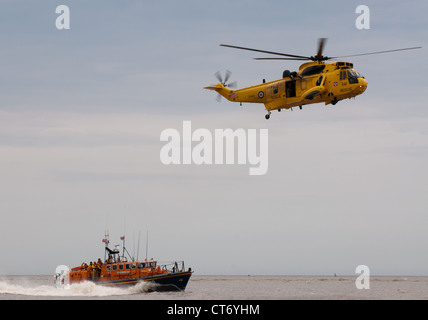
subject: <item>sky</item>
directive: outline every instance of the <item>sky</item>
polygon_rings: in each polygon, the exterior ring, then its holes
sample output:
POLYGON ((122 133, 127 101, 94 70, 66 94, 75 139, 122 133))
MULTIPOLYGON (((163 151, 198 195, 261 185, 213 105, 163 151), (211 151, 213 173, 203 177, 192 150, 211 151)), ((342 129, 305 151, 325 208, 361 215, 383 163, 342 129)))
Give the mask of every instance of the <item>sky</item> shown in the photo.
POLYGON ((148 232, 148 256, 160 261, 183 260, 199 275, 354 275, 358 265, 367 265, 373 275, 428 275, 428 184, 428 115, 425 99, 425 88, 428 4, 424 1, 306 2, 276 1, 132 1, 1 0, 0 6, 0 241, 4 247, 0 261, 0 275, 53 274, 58 265, 74 266, 104 257, 104 232, 109 229, 111 244, 120 244, 119 237, 125 234, 127 249, 135 256, 144 257, 148 232), (265 106, 216 101, 216 94, 202 88, 216 82, 214 72, 232 70, 231 81, 237 81, 239 88, 282 78, 283 69, 298 70, 299 61, 255 61, 256 53, 220 47, 221 43, 300 55, 314 55, 320 37, 328 38, 324 52, 328 57, 419 46, 423 49, 348 58, 369 83, 364 95, 332 105, 315 104, 291 111, 275 112, 265 121, 265 106), (193 129, 269 129, 269 169, 265 175, 248 175, 249 165, 164 165, 160 160, 160 152, 165 143, 159 139, 162 131, 171 128, 181 132, 184 121, 191 121, 193 129), (366 4, 370 10, 370 30, 356 29, 356 6, 366 4), (55 25, 58 5, 67 5, 70 10, 70 30, 58 30, 55 25))

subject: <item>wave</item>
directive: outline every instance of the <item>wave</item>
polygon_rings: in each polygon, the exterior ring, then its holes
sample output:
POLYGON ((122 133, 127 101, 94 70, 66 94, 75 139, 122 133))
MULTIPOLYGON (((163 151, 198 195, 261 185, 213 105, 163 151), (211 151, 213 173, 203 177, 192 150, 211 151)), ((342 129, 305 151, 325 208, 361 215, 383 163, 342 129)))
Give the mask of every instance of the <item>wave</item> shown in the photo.
POLYGON ((0 281, 0 294, 22 295, 29 296, 41 296, 64 297, 75 297, 79 296, 96 297, 119 296, 136 294, 148 292, 152 289, 153 285, 149 283, 142 282, 130 287, 120 288, 97 285, 92 282, 85 282, 69 285, 64 288, 58 288, 48 285, 41 285, 33 287, 8 283, 7 281, 0 281))

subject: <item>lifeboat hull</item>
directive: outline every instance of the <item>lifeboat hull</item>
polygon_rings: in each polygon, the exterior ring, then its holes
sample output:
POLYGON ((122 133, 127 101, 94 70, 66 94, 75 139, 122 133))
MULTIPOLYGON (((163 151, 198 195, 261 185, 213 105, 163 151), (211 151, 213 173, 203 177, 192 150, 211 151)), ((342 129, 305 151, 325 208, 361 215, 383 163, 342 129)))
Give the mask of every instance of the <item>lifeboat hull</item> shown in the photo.
POLYGON ((193 272, 175 272, 177 273, 160 274, 151 276, 129 279, 121 279, 105 281, 93 281, 97 284, 108 286, 130 286, 135 285, 142 282, 149 282, 155 285, 147 291, 184 291, 191 276, 193 272))

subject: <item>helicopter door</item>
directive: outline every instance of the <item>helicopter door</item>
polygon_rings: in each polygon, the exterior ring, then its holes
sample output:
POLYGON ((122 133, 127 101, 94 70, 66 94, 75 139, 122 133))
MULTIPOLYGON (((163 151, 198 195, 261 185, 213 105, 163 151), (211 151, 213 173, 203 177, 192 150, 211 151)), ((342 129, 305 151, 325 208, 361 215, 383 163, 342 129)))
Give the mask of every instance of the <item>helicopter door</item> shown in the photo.
POLYGON ((292 80, 290 81, 286 81, 285 90, 286 88, 286 97, 288 98, 292 97, 296 97, 296 80, 292 80))

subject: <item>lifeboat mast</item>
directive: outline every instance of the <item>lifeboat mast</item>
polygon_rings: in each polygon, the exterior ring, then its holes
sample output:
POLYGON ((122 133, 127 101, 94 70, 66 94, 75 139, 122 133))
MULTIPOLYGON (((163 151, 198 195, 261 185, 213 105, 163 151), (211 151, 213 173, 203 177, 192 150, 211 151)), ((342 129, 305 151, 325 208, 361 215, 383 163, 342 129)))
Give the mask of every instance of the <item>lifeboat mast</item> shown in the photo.
POLYGON ((122 256, 120 256, 120 254, 119 249, 115 248, 116 249, 110 249, 108 245, 109 245, 109 233, 107 229, 105 233, 105 238, 101 241, 105 243, 105 252, 104 261, 115 262, 124 262, 128 260, 125 255, 125 251, 129 257, 131 261, 135 261, 134 257, 132 257, 128 251, 125 246, 125 235, 119 238, 123 241, 123 247, 122 256), (108 257, 107 259, 107 255, 108 253, 108 257))

